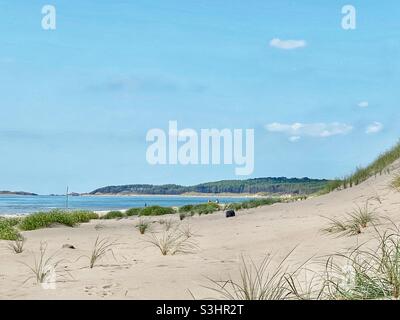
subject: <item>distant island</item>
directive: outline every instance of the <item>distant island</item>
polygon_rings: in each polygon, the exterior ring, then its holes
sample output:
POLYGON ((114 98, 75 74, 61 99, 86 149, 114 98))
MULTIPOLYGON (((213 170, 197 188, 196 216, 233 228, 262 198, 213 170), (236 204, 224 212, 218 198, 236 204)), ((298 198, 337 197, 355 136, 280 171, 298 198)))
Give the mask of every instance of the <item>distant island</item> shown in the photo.
POLYGON ((0 191, 0 195, 13 195, 30 196, 37 196, 38 194, 28 192, 20 191, 0 191))
POLYGON ((280 177, 274 178, 271 177, 267 178, 259 178, 243 180, 225 180, 214 182, 203 183, 192 186, 185 186, 173 184, 157 185, 143 184, 139 184, 112 186, 108 186, 96 189, 88 194, 90 195, 173 195, 196 194, 250 194, 254 195, 259 194, 273 194, 308 195, 320 191, 328 184, 330 180, 323 179, 297 178, 292 178, 280 177))

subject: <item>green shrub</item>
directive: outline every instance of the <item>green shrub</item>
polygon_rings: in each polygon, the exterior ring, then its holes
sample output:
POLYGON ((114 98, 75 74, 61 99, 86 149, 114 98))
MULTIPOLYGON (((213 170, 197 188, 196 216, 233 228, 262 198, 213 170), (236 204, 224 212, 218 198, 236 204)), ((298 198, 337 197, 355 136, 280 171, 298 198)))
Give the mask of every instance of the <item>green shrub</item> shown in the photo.
POLYGON ((101 217, 101 219, 117 219, 125 217, 126 215, 120 211, 111 211, 101 217))
POLYGON ((192 212, 194 207, 194 205, 187 205, 180 207, 179 210, 180 213, 185 213, 192 212))
POLYGON ((186 205, 179 208, 179 213, 186 213, 189 215, 200 214, 198 215, 212 213, 216 211, 220 210, 220 206, 216 203, 215 203, 209 202, 211 203, 206 203, 195 205, 186 205))
POLYGON ((142 208, 132 208, 130 209, 129 209, 124 213, 128 216, 135 216, 140 215, 140 214, 142 210, 142 208))
POLYGON ((242 203, 232 203, 228 204, 225 208, 231 210, 235 210, 237 211, 243 209, 242 203))
POLYGON ((15 227, 16 218, 0 218, 0 240, 17 240, 21 237, 19 233, 15 227))
POLYGON ((67 212, 65 213, 72 215, 73 219, 75 219, 76 222, 74 223, 86 223, 90 221, 91 220, 99 219, 99 215, 96 213, 92 211, 82 210, 76 210, 69 213, 67 212))
POLYGON ((278 203, 282 201, 280 198, 265 198, 261 199, 255 199, 243 202, 236 203, 232 203, 226 206, 226 209, 237 210, 247 209, 254 208, 267 205, 271 205, 275 203, 278 203))
POLYGON ((175 212, 175 210, 173 208, 169 207, 153 206, 149 206, 151 207, 146 207, 141 210, 140 212, 140 216, 157 216, 169 214, 174 214, 175 212))
POLYGON ((34 230, 42 228, 46 228, 50 226, 55 223, 58 223, 63 225, 72 227, 80 223, 88 222, 92 219, 96 219, 99 217, 95 212, 79 210, 75 211, 68 211, 60 210, 56 209, 49 212, 40 212, 29 215, 22 219, 18 227, 22 230, 26 231, 30 230, 34 230))
POLYGON ((21 222, 23 218, 21 217, 16 217, 10 218, 0 217, 0 224, 5 225, 12 227, 16 226, 21 222))
POLYGON ((204 214, 209 214, 220 210, 220 208, 218 204, 216 203, 208 203, 204 204, 200 204, 195 206, 195 212, 199 214, 199 215, 204 214))

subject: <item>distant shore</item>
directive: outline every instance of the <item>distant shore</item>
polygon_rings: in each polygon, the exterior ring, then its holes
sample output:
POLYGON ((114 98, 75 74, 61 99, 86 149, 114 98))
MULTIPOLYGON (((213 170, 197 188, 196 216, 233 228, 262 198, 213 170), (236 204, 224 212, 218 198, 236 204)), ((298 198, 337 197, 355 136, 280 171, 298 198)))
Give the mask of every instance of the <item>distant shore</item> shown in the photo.
POLYGON ((226 193, 215 194, 203 193, 188 193, 172 195, 170 194, 141 194, 131 193, 123 194, 121 193, 111 194, 82 194, 79 196, 97 196, 101 197, 112 196, 120 197, 124 196, 129 197, 192 197, 196 198, 200 197, 209 198, 209 197, 216 198, 263 198, 277 196, 279 195, 271 195, 249 194, 226 193))

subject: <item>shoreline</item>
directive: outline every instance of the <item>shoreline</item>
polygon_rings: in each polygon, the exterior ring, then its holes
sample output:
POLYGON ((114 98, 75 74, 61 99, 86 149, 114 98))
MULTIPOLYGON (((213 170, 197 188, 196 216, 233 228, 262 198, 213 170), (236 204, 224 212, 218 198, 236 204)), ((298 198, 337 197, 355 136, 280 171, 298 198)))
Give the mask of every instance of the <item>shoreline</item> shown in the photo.
POLYGON ((279 197, 283 195, 268 195, 246 194, 230 194, 226 193, 218 194, 204 194, 206 193, 193 194, 188 194, 171 195, 161 194, 83 194, 79 197, 167 197, 165 198, 172 197, 176 197, 199 198, 205 198, 209 197, 216 198, 262 198, 279 197))

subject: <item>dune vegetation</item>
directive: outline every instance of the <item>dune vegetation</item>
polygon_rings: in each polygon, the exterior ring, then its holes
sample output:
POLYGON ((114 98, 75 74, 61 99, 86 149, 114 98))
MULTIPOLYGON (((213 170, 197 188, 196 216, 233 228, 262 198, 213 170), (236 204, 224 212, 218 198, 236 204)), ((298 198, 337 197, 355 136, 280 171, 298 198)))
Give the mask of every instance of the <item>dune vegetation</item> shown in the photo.
POLYGON ((242 262, 239 271, 239 277, 234 279, 230 277, 224 280, 216 280, 208 278, 209 284, 203 286, 213 292, 213 299, 234 300, 372 300, 383 299, 396 300, 400 298, 400 229, 394 224, 382 232, 375 229, 374 246, 369 246, 365 243, 342 253, 333 254, 318 262, 309 260, 307 264, 314 263, 322 267, 313 271, 304 265, 293 267, 287 260, 291 252, 277 265, 270 264, 271 259, 268 254, 261 263, 257 264, 251 259, 242 258, 242 262), (305 281, 303 277, 305 272, 311 273, 305 281))
POLYGON ((21 237, 18 231, 15 227, 20 221, 16 218, 1 218, 0 216, 0 239, 5 240, 17 240, 21 237))
POLYGON ((115 219, 122 218, 127 216, 126 213, 124 213, 120 211, 111 211, 107 213, 100 218, 103 219, 115 219))
POLYGON ((355 186, 363 182, 369 178, 373 176, 380 175, 386 172, 390 172, 390 165, 400 158, 400 141, 394 147, 383 153, 374 161, 366 167, 358 167, 355 172, 343 178, 330 181, 320 193, 324 194, 335 190, 341 188, 345 189, 351 187, 355 186))
POLYGON ((57 224, 73 227, 81 223, 86 223, 93 219, 98 219, 98 215, 92 211, 78 210, 73 211, 59 210, 58 209, 47 212, 38 212, 25 217, 11 218, 0 218, 0 239, 5 240, 13 240, 13 241, 21 239, 20 231, 27 231, 50 227, 51 226, 57 224))
POLYGON ((379 223, 379 219, 377 214, 375 210, 371 207, 368 201, 362 206, 357 205, 355 209, 351 212, 342 220, 334 218, 326 218, 330 221, 329 226, 321 230, 323 233, 330 234, 336 234, 340 236, 351 236, 360 234, 363 230, 369 226, 374 226, 379 223))
POLYGON ((262 206, 271 205, 277 203, 282 202, 282 198, 275 197, 273 198, 272 198, 255 199, 243 202, 236 203, 232 203, 226 206, 226 209, 240 210, 254 208, 262 206))
POLYGON ((397 175, 393 180, 391 183, 391 187, 395 189, 396 190, 400 190, 400 175, 397 175))
POLYGON ((34 230, 48 227, 55 224, 59 224, 71 227, 78 225, 79 223, 83 223, 88 222, 93 219, 98 219, 98 215, 91 211, 80 210, 72 211, 68 211, 56 209, 48 212, 40 212, 29 215, 23 218, 17 227, 24 231, 34 230))
POLYGON ((192 215, 196 214, 200 215, 204 214, 205 215, 218 211, 221 209, 219 205, 219 204, 211 202, 209 203, 200 204, 194 205, 186 205, 179 208, 179 213, 185 213, 188 215, 192 215))

